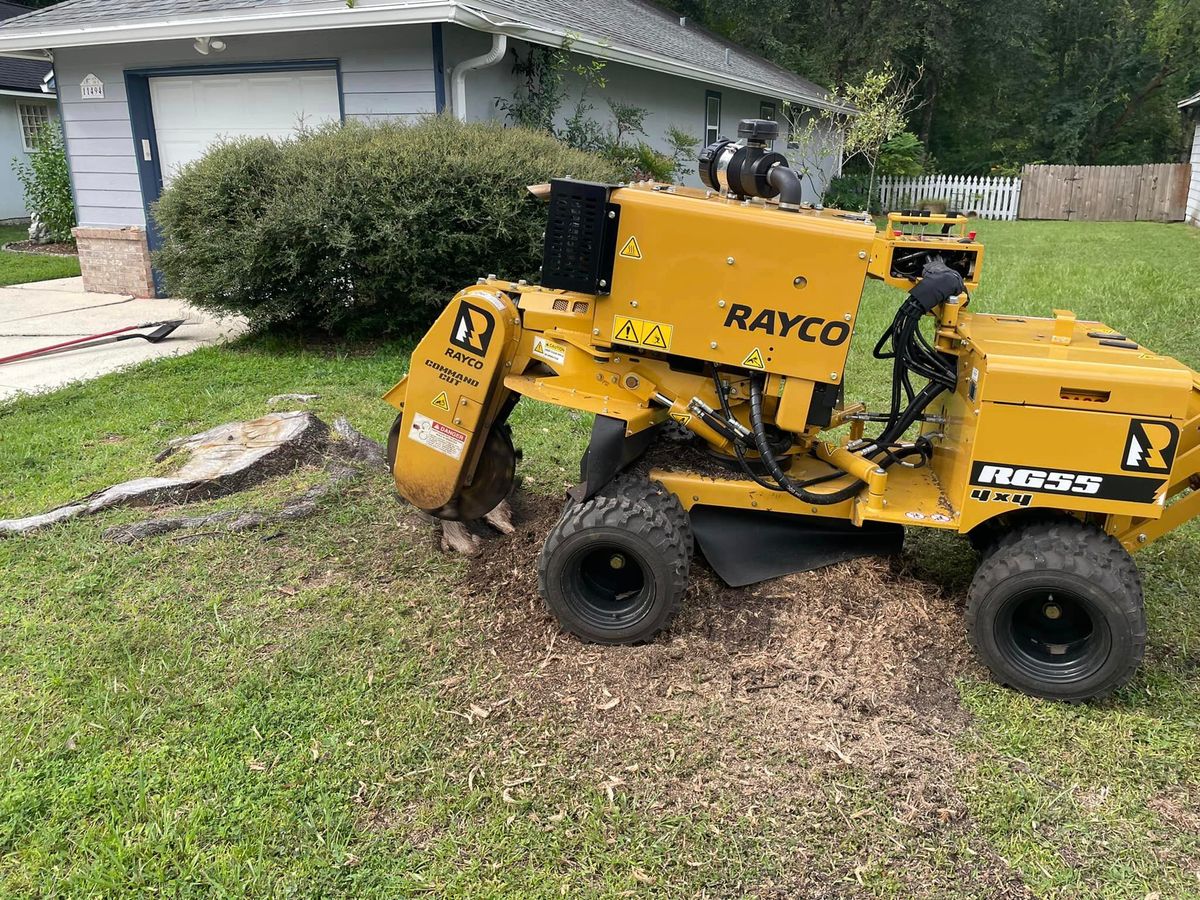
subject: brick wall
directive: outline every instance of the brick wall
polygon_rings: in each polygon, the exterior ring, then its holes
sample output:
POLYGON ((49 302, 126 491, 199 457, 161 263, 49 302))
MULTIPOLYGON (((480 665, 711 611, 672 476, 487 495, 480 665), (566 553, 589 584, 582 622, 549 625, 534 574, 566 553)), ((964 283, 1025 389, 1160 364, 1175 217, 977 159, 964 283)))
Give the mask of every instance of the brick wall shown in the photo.
POLYGON ((77 227, 73 232, 77 242, 85 290, 94 292, 126 294, 141 298, 154 297, 156 293, 153 278, 151 261, 145 229, 133 227, 77 227))

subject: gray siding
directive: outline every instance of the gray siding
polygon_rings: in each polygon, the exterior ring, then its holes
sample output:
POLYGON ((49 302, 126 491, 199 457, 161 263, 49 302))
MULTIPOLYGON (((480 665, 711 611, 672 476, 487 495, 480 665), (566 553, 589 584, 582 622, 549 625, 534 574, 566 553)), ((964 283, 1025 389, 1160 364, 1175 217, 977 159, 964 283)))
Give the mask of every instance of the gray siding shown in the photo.
POLYGON ((1191 159, 1192 171, 1186 216, 1187 221, 1200 227, 1200 122, 1195 127, 1191 159))
POLYGON ((47 106, 52 119, 57 117, 53 99, 45 98, 22 98, 3 96, 0 100, 0 220, 23 219, 29 215, 25 205, 23 190, 12 169, 13 161, 28 161, 30 154, 25 151, 17 104, 26 103, 47 106))
MULTIPOLYGON (((608 61, 603 71, 606 87, 589 89, 588 100, 593 108, 590 115, 606 125, 612 121, 607 99, 643 107, 650 111, 645 120, 646 142, 661 152, 668 151, 667 132, 672 125, 678 127, 697 139, 697 148, 703 140, 706 90, 714 90, 722 95, 721 134, 735 139, 739 119, 759 117, 761 101, 774 102, 777 117, 781 119, 783 104, 777 99, 608 61)), ((510 42, 510 52, 504 61, 488 69, 473 71, 467 75, 467 116, 474 120, 502 120, 505 114, 494 105, 498 96, 512 97, 518 86, 518 79, 512 74, 513 46, 523 55, 529 47, 522 42, 510 42)), ((457 26, 447 26, 445 30, 445 59, 447 73, 460 60, 486 52, 491 44, 490 36, 457 26)), ((573 110, 582 84, 571 75, 567 97, 559 114, 560 125, 573 110)), ((817 201, 825 186, 817 179, 816 192, 806 178, 806 200, 817 201)), ((700 186, 694 167, 682 180, 693 186, 700 186)), ((838 172, 838 161, 832 158, 823 167, 828 174, 838 172)), ((784 139, 776 147, 786 153, 784 139)))
POLYGON ((219 65, 303 59, 339 59, 342 76, 343 102, 347 118, 372 121, 411 117, 436 111, 431 26, 404 26, 281 35, 228 37, 228 50, 205 57, 196 53, 190 40, 65 49, 55 52, 55 68, 62 99, 63 116, 81 225, 146 225, 124 80, 124 70, 153 67, 219 65), (91 72, 105 83, 105 100, 82 100, 79 82, 91 72))

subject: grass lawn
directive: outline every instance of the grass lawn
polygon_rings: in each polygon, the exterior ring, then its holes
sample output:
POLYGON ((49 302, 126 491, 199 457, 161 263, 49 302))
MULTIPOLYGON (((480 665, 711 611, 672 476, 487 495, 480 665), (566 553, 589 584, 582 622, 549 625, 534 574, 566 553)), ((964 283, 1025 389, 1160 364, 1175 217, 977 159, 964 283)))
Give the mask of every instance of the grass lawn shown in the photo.
MULTIPOLYGON (((535 603, 510 595, 541 535, 530 535, 489 583, 464 577, 468 564, 435 551, 427 527, 392 499, 385 475, 350 485, 316 517, 267 533, 192 535, 125 546, 104 541, 105 528, 146 514, 119 510, 0 545, 0 894, 7 896, 563 896, 1200 897, 1200 526, 1190 525, 1140 554, 1150 621, 1149 657, 1141 674, 1111 702, 1075 708, 1034 701, 991 685, 964 654, 959 609, 972 558, 950 537, 914 534, 899 572, 874 563, 837 570, 858 580, 746 594, 747 606, 704 599, 658 647, 602 652, 559 639, 535 603), (928 717, 893 714, 889 690, 909 683, 940 698, 928 717), (841 596, 842 587, 872 595, 883 613, 873 618, 841 596), (777 659, 804 643, 812 666, 780 672, 777 659), (871 639, 903 627, 920 654, 871 639), (860 722, 886 745, 850 744, 860 722), (949 675, 922 682, 921 667, 949 675)), ((311 408, 328 421, 342 414, 371 436, 382 439, 393 415, 377 397, 401 376, 409 348, 401 342, 363 350, 307 347, 263 336, 0 406, 0 517, 31 513, 154 469, 153 457, 171 437, 267 412, 266 397, 285 392, 320 392, 311 408)), ((979 223, 989 254, 976 308, 1029 315, 1067 306, 1200 368, 1200 230, 1159 224, 979 223)), ((585 420, 524 402, 513 416, 529 508, 551 512, 587 440, 585 420)), ((847 391, 877 403, 886 397, 885 370, 868 355, 901 296, 869 284, 847 391)), ((266 508, 312 483, 319 475, 303 470, 236 501, 266 508)))
MULTIPOLYGON (((0 251, 0 286, 80 276, 80 265, 77 257, 68 256, 34 255, 0 251)), ((21 226, 0 226, 0 245, 29 239, 27 229, 21 226)))

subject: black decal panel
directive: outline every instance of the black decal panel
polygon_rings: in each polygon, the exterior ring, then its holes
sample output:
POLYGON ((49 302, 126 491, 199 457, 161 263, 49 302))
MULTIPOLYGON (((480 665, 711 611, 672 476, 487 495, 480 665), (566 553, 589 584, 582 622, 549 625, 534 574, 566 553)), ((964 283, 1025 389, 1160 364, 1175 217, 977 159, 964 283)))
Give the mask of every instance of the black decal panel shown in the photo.
POLYGON ((490 311, 464 301, 461 305, 450 335, 450 341, 454 346, 480 357, 486 356, 495 328, 495 318, 490 311))
POLYGON ((1153 503, 1165 483, 1165 479, 1075 471, 1062 469, 1047 469, 978 461, 973 464, 970 481, 972 485, 1024 493, 1034 493, 1138 503, 1153 503))

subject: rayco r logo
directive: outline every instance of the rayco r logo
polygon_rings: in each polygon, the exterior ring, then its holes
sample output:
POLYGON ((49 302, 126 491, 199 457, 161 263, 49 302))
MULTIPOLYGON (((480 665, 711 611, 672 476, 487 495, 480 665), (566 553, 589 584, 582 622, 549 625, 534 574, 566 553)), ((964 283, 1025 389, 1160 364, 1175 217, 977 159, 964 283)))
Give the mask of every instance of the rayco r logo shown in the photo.
POLYGON ((852 333, 850 323, 842 321, 828 321, 823 318, 801 314, 792 315, 783 310, 765 308, 755 314, 755 310, 747 305, 734 303, 730 308, 723 326, 729 328, 735 327, 748 332, 760 331, 771 336, 787 337, 791 335, 804 342, 814 343, 818 341, 829 346, 837 346, 844 343, 852 333))
POLYGON ((495 320, 492 314, 488 311, 463 301, 461 305, 452 330, 450 340, 453 345, 478 356, 486 356, 495 328, 495 320))
POLYGON ((1123 456, 1121 468, 1126 471, 1160 474, 1170 474, 1179 441, 1179 430, 1173 423, 1135 419, 1131 421, 1123 456))

